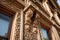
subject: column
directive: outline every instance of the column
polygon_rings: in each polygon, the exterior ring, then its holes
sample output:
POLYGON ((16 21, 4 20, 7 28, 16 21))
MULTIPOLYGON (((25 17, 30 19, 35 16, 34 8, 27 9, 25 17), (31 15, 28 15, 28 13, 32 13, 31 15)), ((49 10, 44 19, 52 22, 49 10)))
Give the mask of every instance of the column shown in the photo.
POLYGON ((20 40, 20 33, 21 21, 21 13, 18 13, 16 19, 15 29, 14 38, 16 40, 20 40))
POLYGON ((50 32, 52 40, 60 40, 59 35, 55 27, 53 25, 52 28, 51 27, 50 32))
POLYGON ((24 32, 24 40, 31 40, 32 38, 32 34, 31 29, 32 31, 31 26, 32 28, 31 23, 31 18, 33 15, 33 11, 30 9, 29 8, 27 12, 25 12, 25 21, 24 32))
POLYGON ((25 15, 25 21, 24 34, 24 40, 38 40, 37 37, 38 32, 37 29, 38 25, 37 22, 38 24, 37 20, 38 16, 37 18, 37 14, 34 10, 34 13, 33 10, 29 9, 28 10, 25 15))
POLYGON ((16 25, 16 24, 18 12, 17 12, 14 17, 12 26, 11 33, 10 40, 15 40, 15 31, 16 27, 15 29, 16 25))
POLYGON ((21 21, 20 32, 20 40, 23 40, 23 32, 24 20, 24 14, 22 9, 21 12, 21 21))
POLYGON ((54 34, 50 28, 49 32, 49 36, 50 38, 48 39, 52 40, 55 40, 54 34))
POLYGON ((36 15, 37 23, 37 39, 40 40, 44 40, 42 35, 41 28, 40 17, 40 15, 37 11, 36 15))

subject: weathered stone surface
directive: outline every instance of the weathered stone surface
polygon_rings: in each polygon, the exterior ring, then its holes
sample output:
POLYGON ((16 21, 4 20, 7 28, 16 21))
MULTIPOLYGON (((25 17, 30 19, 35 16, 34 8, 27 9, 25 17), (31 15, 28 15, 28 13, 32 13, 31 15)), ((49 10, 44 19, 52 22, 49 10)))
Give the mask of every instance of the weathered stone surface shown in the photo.
POLYGON ((20 40, 20 20, 21 22, 20 18, 21 20, 20 13, 18 13, 16 21, 16 22, 15 26, 16 24, 15 29, 15 37, 14 35, 15 40, 20 40), (18 15, 19 15, 19 16, 18 17, 18 15))
POLYGON ((43 36, 42 36, 41 28, 43 28, 47 30, 47 32, 49 32, 50 35, 48 36, 52 38, 50 40, 60 40, 60 37, 59 34, 60 34, 60 19, 59 19, 57 14, 60 13, 60 12, 53 9, 59 9, 59 8, 57 8, 59 6, 56 4, 56 1, 54 0, 54 3, 53 0, 51 0, 49 1, 49 0, 0 0, 0 4, 1 6, 0 6, 0 10, 2 10, 0 12, 2 11, 3 14, 5 11, 9 13, 10 12, 11 13, 11 16, 13 14, 14 18, 12 23, 11 36, 10 36, 10 40, 44 40, 43 36), (18 13, 21 12, 22 9, 23 14, 22 13, 18 13), (15 14, 15 12, 18 12, 15 14), (20 1, 22 2, 20 3, 20 1), (50 7, 50 6, 52 6, 50 7), (51 7, 53 7, 51 8, 51 7), (7 11, 7 10, 9 10, 7 11), (10 11, 8 12, 8 11, 10 11), (11 11, 13 11, 11 12, 11 11), (38 2, 39 1, 39 2, 38 2), (53 2, 53 3, 52 2, 53 2), (25 4, 24 4, 25 3, 25 4), (50 5, 50 6, 49 6, 50 5), (54 7, 54 8, 53 8, 54 7), (4 11, 3 10, 4 10, 4 11), (53 26, 53 27, 52 27, 53 26))

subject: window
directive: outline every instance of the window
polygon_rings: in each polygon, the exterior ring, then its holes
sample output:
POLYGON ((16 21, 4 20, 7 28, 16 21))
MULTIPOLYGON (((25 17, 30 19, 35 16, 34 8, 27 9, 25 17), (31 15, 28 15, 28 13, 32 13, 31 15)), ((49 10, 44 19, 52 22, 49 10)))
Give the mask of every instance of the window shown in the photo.
POLYGON ((45 40, 49 40, 48 37, 47 31, 44 29, 42 29, 42 31, 41 29, 42 35, 44 39, 45 40))
POLYGON ((3 39, 1 38, 7 37, 8 33, 7 35, 8 32, 8 29, 11 17, 10 19, 10 17, 5 15, 1 13, 0 14, 0 40, 5 40, 7 39, 3 39))

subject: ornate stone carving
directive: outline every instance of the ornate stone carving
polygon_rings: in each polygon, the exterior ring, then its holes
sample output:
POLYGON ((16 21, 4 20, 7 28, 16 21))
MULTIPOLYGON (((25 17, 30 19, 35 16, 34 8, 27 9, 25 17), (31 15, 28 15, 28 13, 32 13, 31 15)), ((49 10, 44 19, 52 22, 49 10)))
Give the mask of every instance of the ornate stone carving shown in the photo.
POLYGON ((45 10, 46 12, 47 10, 49 17, 50 15, 50 18, 51 20, 53 15, 47 3, 47 0, 46 0, 43 2, 43 6, 45 10))
POLYGON ((33 22, 31 19, 34 13, 33 12, 30 8, 26 13, 25 16, 25 21, 24 34, 24 40, 34 40, 32 39, 37 40, 37 39, 36 36, 37 38, 36 32, 37 34, 36 27, 35 29, 31 23, 33 22))
POLYGON ((39 18, 40 18, 39 14, 36 13, 36 11, 33 11, 30 9, 26 12, 25 17, 25 21, 24 34, 24 40, 38 40, 37 37, 37 32, 38 34, 37 29, 39 24, 38 23, 39 18))
POLYGON ((16 21, 16 23, 15 26, 16 24, 15 31, 15 40, 20 40, 20 13, 18 13, 16 21))

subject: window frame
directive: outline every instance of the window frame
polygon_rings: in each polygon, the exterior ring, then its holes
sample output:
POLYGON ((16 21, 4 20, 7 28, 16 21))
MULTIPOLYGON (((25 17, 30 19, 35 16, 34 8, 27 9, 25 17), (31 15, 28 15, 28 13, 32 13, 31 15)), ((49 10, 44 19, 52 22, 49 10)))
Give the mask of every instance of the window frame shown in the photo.
MULTIPOLYGON (((15 14, 14 13, 16 12, 12 11, 10 9, 6 9, 6 8, 5 9, 3 5, 2 6, 0 6, 0 13, 3 13, 4 15, 11 17, 10 23, 9 23, 9 27, 8 27, 8 36, 4 38, 8 38, 8 40, 10 39, 10 35, 11 35, 12 23, 13 23, 14 16, 15 14), (14 14, 14 15, 13 14, 14 14)), ((2 37, 4 37, 3 35, 2 37)))

